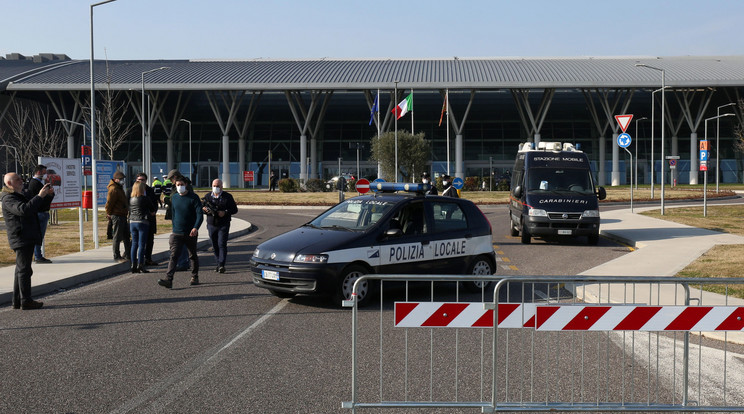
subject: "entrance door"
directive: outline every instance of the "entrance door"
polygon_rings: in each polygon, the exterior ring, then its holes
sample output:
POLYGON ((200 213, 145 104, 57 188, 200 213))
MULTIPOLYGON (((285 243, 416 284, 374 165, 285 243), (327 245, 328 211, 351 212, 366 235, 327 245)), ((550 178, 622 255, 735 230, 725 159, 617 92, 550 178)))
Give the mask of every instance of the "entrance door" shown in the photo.
POLYGON ((200 162, 198 165, 198 174, 195 181, 197 182, 196 187, 210 187, 213 180, 217 178, 221 178, 219 175, 219 163, 208 163, 200 162))

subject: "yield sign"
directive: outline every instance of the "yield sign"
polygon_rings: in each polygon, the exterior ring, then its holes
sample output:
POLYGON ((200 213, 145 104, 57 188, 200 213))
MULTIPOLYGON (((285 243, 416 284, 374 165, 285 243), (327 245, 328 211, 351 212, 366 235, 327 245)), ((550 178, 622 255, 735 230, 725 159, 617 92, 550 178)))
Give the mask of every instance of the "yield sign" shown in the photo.
POLYGON ((615 118, 621 128, 623 133, 625 132, 631 121, 633 116, 632 114, 625 114, 623 115, 615 115, 615 118))

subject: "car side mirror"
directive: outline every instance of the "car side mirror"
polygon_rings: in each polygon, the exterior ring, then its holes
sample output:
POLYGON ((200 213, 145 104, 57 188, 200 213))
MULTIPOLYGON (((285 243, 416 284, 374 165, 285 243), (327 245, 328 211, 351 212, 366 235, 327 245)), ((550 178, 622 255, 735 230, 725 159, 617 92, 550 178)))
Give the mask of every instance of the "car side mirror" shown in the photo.
POLYGON ((523 191, 522 186, 518 186, 514 189, 513 194, 516 198, 521 198, 522 194, 523 191))
POLYGON ((606 193, 606 189, 605 191, 604 187, 598 187, 597 191, 597 195, 599 200, 603 200, 606 199, 607 194, 606 193))
POLYGON ((402 236, 402 230, 399 228, 390 228, 385 232, 385 236, 390 237, 398 237, 402 236))

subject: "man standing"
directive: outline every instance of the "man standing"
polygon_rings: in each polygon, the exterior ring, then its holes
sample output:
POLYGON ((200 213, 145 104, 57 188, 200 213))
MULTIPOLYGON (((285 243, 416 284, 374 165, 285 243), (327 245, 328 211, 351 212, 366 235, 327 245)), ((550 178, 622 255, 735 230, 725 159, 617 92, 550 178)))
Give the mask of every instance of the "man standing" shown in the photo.
POLYGON ((459 198, 459 195, 456 188, 452 185, 452 180, 450 176, 445 174, 442 178, 442 182, 444 190, 443 191, 442 196, 446 196, 450 197, 459 198))
MULTIPOLYGON (((40 227, 41 237, 41 242, 35 246, 34 253, 34 261, 37 263, 52 263, 52 261, 44 257, 42 253, 42 248, 45 235, 50 216, 49 210, 54 195, 52 192, 52 197, 44 197, 44 203, 39 207, 37 215, 40 227)), ((40 164, 35 167, 34 172, 34 176, 29 180, 28 187, 28 196, 29 198, 39 194, 39 193, 45 184, 47 170, 46 166, 40 164)))
POLYGON ((114 261, 123 262, 129 261, 130 244, 128 222, 127 224, 128 206, 128 200, 123 188, 123 184, 125 176, 121 171, 116 171, 107 187, 108 191, 105 209, 107 215, 112 224, 113 248, 114 261), (120 242, 124 242, 124 255, 120 255, 120 242))
POLYGON ((159 279, 158 284, 167 288, 172 288, 173 277, 176 270, 178 258, 184 246, 187 248, 192 264, 192 272, 191 285, 199 285, 198 277, 199 263, 197 253, 197 245, 198 229, 201 225, 203 220, 202 205, 201 200, 190 188, 190 183, 188 179, 180 176, 176 179, 176 193, 171 195, 172 233, 169 238, 170 256, 166 279, 159 279))
POLYGON ((225 266, 227 251, 227 244, 229 233, 229 229, 232 215, 237 213, 238 209, 233 197, 230 193, 223 191, 223 182, 219 179, 214 179, 212 183, 212 192, 205 195, 202 211, 207 215, 207 227, 209 236, 211 240, 215 258, 217 263, 216 272, 221 273, 225 273, 225 266))
POLYGON ((51 185, 47 183, 40 190, 38 194, 29 200, 23 193, 23 182, 18 174, 11 172, 4 176, 4 186, 2 190, 2 213, 6 223, 9 246, 16 252, 16 264, 12 304, 14 309, 38 309, 43 306, 43 302, 33 300, 31 294, 32 258, 35 246, 41 242, 41 233, 37 214, 39 209, 48 199, 53 199, 54 191, 51 185))
POLYGON ((152 189, 154 194, 156 198, 157 203, 156 206, 163 207, 163 202, 161 198, 163 186, 163 182, 156 176, 154 181, 152 183, 152 189))

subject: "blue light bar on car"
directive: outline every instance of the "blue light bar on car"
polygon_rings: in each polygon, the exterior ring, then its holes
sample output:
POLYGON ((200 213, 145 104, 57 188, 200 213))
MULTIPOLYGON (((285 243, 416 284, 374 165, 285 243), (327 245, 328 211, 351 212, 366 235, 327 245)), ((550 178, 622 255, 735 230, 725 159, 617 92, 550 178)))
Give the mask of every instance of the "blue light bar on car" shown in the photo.
POLYGON ((394 192, 399 191, 419 193, 425 193, 431 189, 431 184, 427 183, 404 183, 382 182, 377 182, 370 186, 373 190, 383 192, 394 192))

